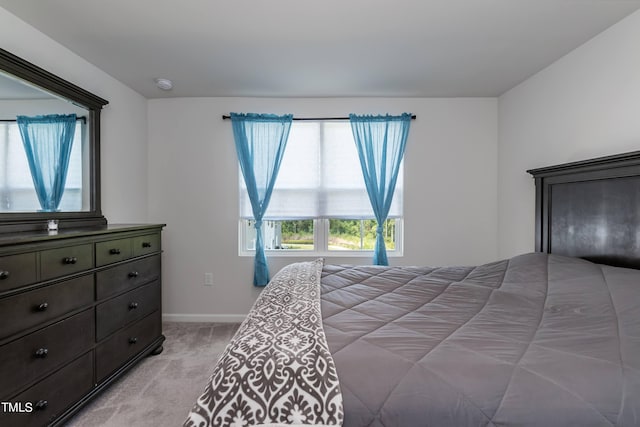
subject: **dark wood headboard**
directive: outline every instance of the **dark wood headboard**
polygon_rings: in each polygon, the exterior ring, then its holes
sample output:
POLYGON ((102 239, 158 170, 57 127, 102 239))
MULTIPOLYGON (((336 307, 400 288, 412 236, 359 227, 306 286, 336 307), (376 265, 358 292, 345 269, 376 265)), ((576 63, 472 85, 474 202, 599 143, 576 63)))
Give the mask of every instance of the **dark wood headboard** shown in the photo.
POLYGON ((535 177, 536 193, 536 251, 579 257, 603 264, 640 269, 640 151, 535 169, 526 171, 535 177))

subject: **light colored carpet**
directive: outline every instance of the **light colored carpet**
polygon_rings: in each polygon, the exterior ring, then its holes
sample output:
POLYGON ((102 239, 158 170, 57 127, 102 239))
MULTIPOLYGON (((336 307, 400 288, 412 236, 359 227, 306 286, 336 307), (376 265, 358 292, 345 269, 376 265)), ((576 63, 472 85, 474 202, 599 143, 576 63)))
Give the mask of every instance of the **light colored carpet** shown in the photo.
POLYGON ((165 322, 163 326, 163 332, 166 337, 163 351, 160 355, 147 357, 74 416, 66 425, 70 427, 148 427, 178 427, 182 425, 189 411, 204 388, 218 358, 237 329, 240 324, 220 323, 187 323, 165 322))

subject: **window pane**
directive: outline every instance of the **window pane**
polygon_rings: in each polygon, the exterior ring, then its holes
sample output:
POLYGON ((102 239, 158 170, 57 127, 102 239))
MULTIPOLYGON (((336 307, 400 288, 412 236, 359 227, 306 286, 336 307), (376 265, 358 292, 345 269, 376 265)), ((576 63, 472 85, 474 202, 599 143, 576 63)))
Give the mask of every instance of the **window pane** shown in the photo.
MULTIPOLYGON (((362 220, 354 219, 331 219, 329 229, 328 250, 373 250, 375 245, 377 222, 373 219, 362 220)), ((388 219, 383 225, 383 233, 387 250, 395 250, 396 230, 396 226, 395 219, 388 219)))
MULTIPOLYGON (((314 250, 314 220, 287 220, 285 221, 264 221, 262 226, 264 243, 266 250, 314 250)), ((256 234, 253 220, 242 220, 245 239, 245 250, 255 250, 256 234)))
POLYGON ((280 221, 282 242, 283 249, 291 249, 314 250, 314 220, 290 220, 288 221, 280 221))

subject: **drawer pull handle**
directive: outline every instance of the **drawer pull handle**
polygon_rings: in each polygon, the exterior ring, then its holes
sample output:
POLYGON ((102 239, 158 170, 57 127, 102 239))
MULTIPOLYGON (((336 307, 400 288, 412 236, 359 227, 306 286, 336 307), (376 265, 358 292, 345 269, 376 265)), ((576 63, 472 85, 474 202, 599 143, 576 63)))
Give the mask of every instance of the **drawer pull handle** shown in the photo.
POLYGON ((34 406, 36 410, 42 410, 46 409, 48 405, 48 401, 44 400, 39 400, 34 406))
POLYGON ((37 306, 37 311, 43 312, 41 311, 46 311, 48 307, 48 303, 46 302, 44 302, 37 306))
POLYGON ((35 357, 38 358, 46 358, 48 354, 48 349, 46 348, 39 348, 35 353, 35 357))
POLYGON ((9 278, 10 274, 9 271, 0 271, 0 280, 4 280, 9 278))
POLYGON ((67 257, 63 259, 63 263, 66 264, 76 264, 77 262, 77 258, 75 257, 67 257))
POLYGON ((109 253, 112 255, 119 255, 121 253, 120 249, 116 248, 112 248, 114 249, 110 249, 109 253))
POLYGON ((129 309, 131 310, 139 308, 138 307, 138 303, 136 302, 131 302, 129 305, 129 309))
POLYGON ((136 337, 133 337, 129 338, 129 343, 132 344, 136 344, 138 340, 138 338, 136 337))
POLYGON ((128 275, 129 278, 135 278, 139 276, 139 273, 136 271, 132 271, 134 272, 130 272, 128 275))
POLYGON ((151 242, 143 242, 142 245, 143 248, 151 248, 152 246, 151 242))

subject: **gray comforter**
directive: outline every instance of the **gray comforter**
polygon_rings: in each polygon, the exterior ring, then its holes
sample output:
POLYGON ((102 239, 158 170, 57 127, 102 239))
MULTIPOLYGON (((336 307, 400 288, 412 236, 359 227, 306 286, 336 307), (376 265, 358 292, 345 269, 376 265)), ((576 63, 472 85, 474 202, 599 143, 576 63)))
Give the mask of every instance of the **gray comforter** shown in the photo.
POLYGON ((576 259, 537 253, 476 267, 426 268, 324 265, 322 281, 322 308, 324 328, 336 367, 344 403, 344 427, 391 426, 640 426, 640 271, 602 266, 576 259))

